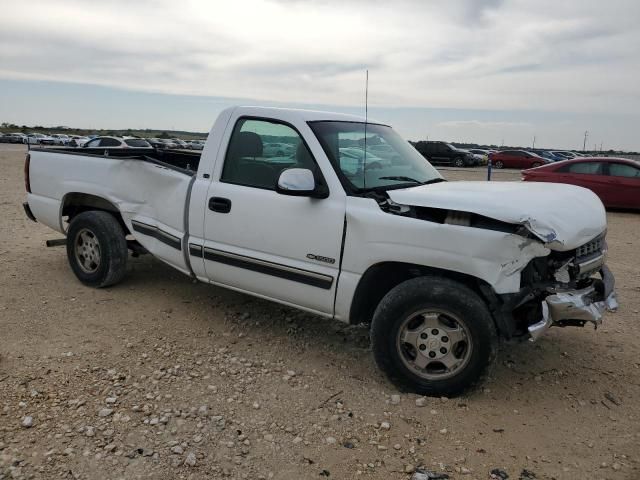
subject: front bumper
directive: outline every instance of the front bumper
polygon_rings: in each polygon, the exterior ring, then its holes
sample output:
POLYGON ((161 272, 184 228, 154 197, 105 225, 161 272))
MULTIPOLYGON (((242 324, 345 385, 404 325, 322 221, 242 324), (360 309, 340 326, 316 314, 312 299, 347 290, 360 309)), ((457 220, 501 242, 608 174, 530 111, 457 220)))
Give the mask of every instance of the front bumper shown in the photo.
POLYGON ((548 296, 542 301, 542 320, 528 327, 531 341, 535 341, 552 326, 556 325, 560 326, 575 325, 582 326, 588 322, 594 323, 595 328, 602 323, 602 316, 605 311, 616 311, 618 307, 615 291, 615 278, 607 266, 603 265, 600 271, 602 281, 579 290, 562 291, 548 296))

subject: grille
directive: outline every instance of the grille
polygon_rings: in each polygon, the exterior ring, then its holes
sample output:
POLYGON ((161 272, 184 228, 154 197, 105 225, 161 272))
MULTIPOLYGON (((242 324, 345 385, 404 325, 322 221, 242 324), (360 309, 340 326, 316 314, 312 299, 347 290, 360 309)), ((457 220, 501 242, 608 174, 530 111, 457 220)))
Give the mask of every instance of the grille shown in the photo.
POLYGON ((579 259, 585 257, 589 257, 601 253, 604 241, 604 236, 600 236, 594 240, 585 244, 581 246, 576 249, 576 257, 579 259))

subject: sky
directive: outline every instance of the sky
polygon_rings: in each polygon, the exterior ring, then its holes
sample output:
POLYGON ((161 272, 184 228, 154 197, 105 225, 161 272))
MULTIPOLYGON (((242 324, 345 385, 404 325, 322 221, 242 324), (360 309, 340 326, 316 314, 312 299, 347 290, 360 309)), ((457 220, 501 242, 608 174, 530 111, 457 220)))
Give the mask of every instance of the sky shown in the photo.
POLYGON ((636 0, 513 0, 244 0, 240 2, 193 0, 103 0, 97 3, 77 0, 0 0, 0 122, 103 128, 151 128, 208 131, 220 109, 237 104, 290 106, 363 114, 365 71, 369 70, 369 116, 379 121, 392 124, 407 138, 529 146, 563 148, 580 149, 587 131, 587 148, 640 150, 640 28, 640 2, 636 0))

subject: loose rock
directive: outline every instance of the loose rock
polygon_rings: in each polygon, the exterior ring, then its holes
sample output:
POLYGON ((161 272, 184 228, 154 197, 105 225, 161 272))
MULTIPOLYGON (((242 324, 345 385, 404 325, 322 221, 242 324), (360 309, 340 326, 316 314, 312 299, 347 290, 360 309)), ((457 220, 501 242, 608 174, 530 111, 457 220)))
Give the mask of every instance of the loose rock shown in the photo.
POLYGON ((495 468, 491 470, 490 474, 490 478, 494 480, 496 479, 499 480, 505 480, 509 479, 509 476, 505 470, 499 468, 495 468))
POLYGON ((189 467, 193 467, 196 465, 197 461, 195 453, 191 452, 187 455, 187 456, 183 464, 189 467))

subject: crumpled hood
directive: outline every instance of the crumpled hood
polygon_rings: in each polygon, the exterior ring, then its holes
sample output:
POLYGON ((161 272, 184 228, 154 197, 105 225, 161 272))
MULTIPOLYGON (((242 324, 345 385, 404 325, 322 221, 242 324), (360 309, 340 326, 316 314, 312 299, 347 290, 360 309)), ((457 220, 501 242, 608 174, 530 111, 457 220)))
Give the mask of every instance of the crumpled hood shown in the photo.
POLYGON ((411 206, 427 207, 473 213, 505 222, 523 225, 552 249, 563 251, 573 249, 591 240, 606 229, 606 214, 602 203, 594 193, 584 188, 565 184, 549 183, 454 181, 388 191, 389 196, 393 202, 411 206))

